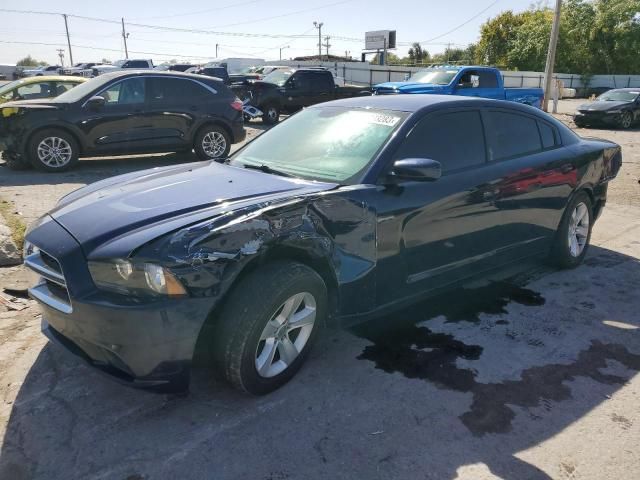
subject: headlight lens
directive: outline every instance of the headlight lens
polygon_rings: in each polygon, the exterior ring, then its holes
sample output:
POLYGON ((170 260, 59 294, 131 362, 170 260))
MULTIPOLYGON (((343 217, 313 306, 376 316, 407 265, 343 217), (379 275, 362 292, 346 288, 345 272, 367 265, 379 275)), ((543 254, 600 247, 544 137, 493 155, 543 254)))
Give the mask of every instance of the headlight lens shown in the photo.
POLYGON ((606 112, 608 113, 606 114, 618 114, 622 112, 622 110, 611 110, 606 112))
POLYGON ((167 269, 159 265, 148 263, 135 263, 128 260, 117 259, 109 262, 97 261, 90 261, 88 266, 94 283, 100 288, 118 293, 132 295, 160 295, 174 297, 186 296, 187 292, 181 282, 167 269))

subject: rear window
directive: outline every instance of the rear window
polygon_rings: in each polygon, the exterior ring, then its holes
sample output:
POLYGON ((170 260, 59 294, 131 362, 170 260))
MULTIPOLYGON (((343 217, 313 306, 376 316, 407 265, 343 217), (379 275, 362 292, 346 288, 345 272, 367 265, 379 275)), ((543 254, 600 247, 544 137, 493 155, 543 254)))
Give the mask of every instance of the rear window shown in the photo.
POLYGON ((211 97, 212 93, 204 87, 193 81, 187 79, 169 78, 149 78, 150 101, 154 103, 173 104, 181 103, 185 101, 205 101, 211 97))
POLYGON ((538 121, 538 125, 539 129, 543 148, 546 149, 554 147, 556 144, 555 135, 553 127, 543 122, 538 121))
POLYGON ((497 161, 537 152, 542 149, 541 135, 538 130, 538 126, 536 120, 530 117, 518 114, 502 111, 488 111, 485 115, 489 157, 489 161, 497 161))

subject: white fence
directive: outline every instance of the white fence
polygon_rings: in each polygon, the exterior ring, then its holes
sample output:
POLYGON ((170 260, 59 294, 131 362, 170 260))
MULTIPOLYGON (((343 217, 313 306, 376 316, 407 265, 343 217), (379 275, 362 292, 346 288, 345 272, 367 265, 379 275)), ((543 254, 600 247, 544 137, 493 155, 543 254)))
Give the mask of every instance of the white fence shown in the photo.
MULTIPOLYGON (((381 66, 360 62, 311 62, 280 61, 266 63, 276 65, 286 65, 295 67, 322 66, 333 71, 339 76, 344 77, 347 83, 362 86, 370 86, 380 83, 392 81, 404 81, 408 76, 424 67, 381 66)), ((640 75, 595 75, 589 80, 588 88, 615 88, 640 87, 640 75)), ((542 88, 544 75, 542 72, 519 71, 501 71, 506 87, 538 87, 542 88)), ((580 89, 585 87, 580 74, 558 73, 553 76, 564 82, 564 87, 580 89)))

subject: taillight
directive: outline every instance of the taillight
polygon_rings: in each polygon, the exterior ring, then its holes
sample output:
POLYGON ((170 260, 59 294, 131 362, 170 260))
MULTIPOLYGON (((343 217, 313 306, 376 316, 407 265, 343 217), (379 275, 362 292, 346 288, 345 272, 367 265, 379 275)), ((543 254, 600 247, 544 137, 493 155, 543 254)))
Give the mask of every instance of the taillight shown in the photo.
POLYGON ((243 104, 241 100, 237 98, 229 105, 235 110, 240 111, 244 110, 243 109, 243 104))

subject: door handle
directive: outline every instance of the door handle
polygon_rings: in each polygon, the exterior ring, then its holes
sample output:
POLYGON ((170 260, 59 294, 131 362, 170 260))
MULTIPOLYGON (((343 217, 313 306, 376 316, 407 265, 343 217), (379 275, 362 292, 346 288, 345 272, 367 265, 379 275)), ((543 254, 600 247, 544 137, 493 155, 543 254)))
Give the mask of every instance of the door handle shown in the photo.
POLYGON ((575 168, 573 164, 565 164, 560 167, 560 171, 563 173, 568 173, 574 170, 574 168, 575 168))

